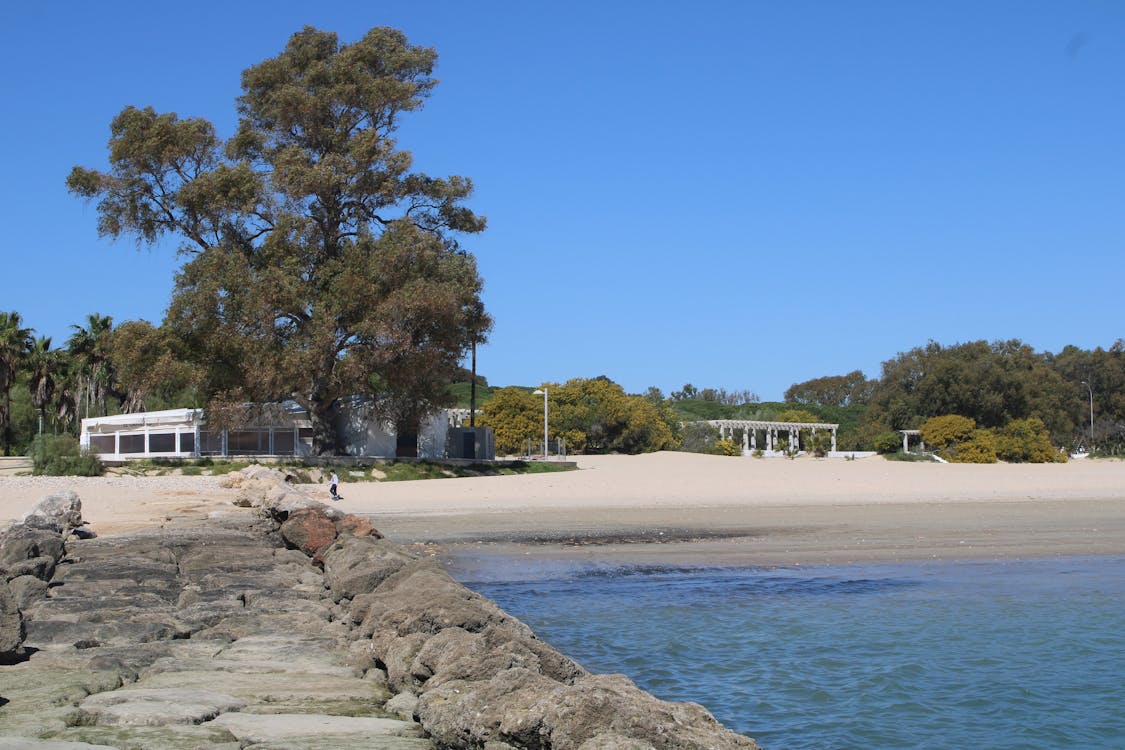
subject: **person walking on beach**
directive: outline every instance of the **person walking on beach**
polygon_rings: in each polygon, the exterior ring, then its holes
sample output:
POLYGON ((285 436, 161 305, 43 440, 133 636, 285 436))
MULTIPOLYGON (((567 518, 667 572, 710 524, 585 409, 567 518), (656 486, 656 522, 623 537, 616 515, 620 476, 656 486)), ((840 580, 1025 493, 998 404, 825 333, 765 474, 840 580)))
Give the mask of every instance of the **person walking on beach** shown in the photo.
POLYGON ((341 499, 337 492, 337 488, 339 480, 335 470, 333 470, 330 479, 330 493, 334 502, 341 499))

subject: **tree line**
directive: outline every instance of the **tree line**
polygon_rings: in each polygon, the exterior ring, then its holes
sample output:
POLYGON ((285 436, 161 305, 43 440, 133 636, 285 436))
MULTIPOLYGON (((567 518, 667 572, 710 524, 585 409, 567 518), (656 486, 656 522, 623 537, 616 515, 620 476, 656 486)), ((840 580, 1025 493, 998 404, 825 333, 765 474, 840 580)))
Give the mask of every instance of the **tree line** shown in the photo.
POLYGON ((25 452, 33 437, 39 434, 76 434, 81 418, 178 406, 198 406, 201 399, 198 379, 193 378, 191 369, 176 357, 173 340, 163 331, 144 321, 130 321, 115 327, 111 317, 95 313, 89 315, 84 323, 71 325, 72 333, 62 346, 56 346, 51 337, 37 336, 17 311, 0 312, 0 447, 5 455, 25 452))
MULTIPOLYGON (((1068 345, 1058 353, 1038 352, 1021 340, 975 341, 947 346, 932 341, 896 355, 882 364, 879 378, 868 378, 860 371, 820 377, 794 384, 784 394, 784 402, 763 402, 731 406, 701 399, 671 399, 670 404, 683 420, 734 418, 777 420, 778 415, 796 406, 815 414, 821 421, 841 424, 838 440, 841 450, 891 450, 902 442, 897 430, 921 429, 928 420, 951 415, 970 420, 983 448, 978 455, 992 455, 980 430, 991 431, 1001 447, 1011 444, 1011 435, 1035 432, 1033 420, 1042 425, 1042 438, 1058 448, 1119 454, 1125 447, 1125 342, 1119 339, 1108 348, 1083 349, 1068 345)), ((969 454, 963 445, 962 456, 969 454)))

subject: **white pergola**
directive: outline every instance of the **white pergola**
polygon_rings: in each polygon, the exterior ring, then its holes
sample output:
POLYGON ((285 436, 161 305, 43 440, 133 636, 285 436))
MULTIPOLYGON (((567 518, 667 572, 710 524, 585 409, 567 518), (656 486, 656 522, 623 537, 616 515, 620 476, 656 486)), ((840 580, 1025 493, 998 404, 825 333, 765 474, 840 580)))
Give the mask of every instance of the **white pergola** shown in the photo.
POLYGON ((838 423, 777 422, 772 421, 725 419, 723 420, 708 420, 706 423, 717 428, 721 439, 733 439, 736 430, 742 430, 743 452, 757 450, 757 432, 764 432, 764 450, 771 453, 776 451, 781 433, 788 433, 790 446, 799 445, 799 435, 801 430, 806 430, 815 435, 818 430, 831 431, 831 451, 837 451, 837 439, 838 423))
POLYGON ((924 441, 921 438, 920 430, 910 430, 905 429, 897 431, 903 434, 903 453, 909 453, 909 441, 911 437, 918 437, 920 446, 919 450, 924 453, 926 449, 924 441))

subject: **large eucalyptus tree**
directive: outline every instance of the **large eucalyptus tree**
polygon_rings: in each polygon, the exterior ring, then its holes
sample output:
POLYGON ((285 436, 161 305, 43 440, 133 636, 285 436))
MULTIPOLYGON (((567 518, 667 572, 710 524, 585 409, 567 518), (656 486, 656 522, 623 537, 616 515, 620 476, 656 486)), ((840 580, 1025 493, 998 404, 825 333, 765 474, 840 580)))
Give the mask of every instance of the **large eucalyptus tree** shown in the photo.
POLYGON ((333 405, 344 395, 368 392, 372 383, 411 383, 409 391, 424 399, 443 392, 417 383, 447 378, 472 341, 480 341, 490 324, 487 317, 476 314, 481 286, 474 258, 459 246, 453 234, 480 232, 485 221, 463 205, 473 188, 463 177, 435 178, 411 170, 411 153, 398 148, 394 137, 401 115, 420 109, 434 87, 434 50, 410 44, 400 31, 376 27, 354 44, 341 44, 333 33, 307 28, 291 37, 283 53, 243 72, 238 131, 224 143, 207 120, 128 107, 112 121, 108 172, 75 167, 67 181, 73 194, 98 199, 99 233, 116 238, 127 234, 148 245, 166 235, 179 236, 186 261, 178 274, 166 324, 188 344, 186 350, 207 374, 211 392, 226 400, 292 397, 309 410, 318 453, 336 448, 330 420, 333 405))

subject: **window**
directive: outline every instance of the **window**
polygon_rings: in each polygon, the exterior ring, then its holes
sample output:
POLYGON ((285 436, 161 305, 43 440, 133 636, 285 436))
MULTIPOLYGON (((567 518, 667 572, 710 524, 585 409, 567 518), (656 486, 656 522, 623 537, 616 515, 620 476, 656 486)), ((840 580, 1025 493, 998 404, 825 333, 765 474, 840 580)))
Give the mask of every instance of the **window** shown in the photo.
POLYGON ((142 433, 132 435, 120 435, 119 440, 121 454, 143 454, 145 451, 145 437, 142 433))
POLYGON ((274 454, 279 455, 292 455, 294 452, 294 435, 292 430, 280 430, 274 432, 273 438, 274 444, 274 454))
POLYGON ((228 431, 228 453, 264 453, 268 448, 268 434, 255 430, 228 431))
POLYGON ((113 454, 116 450, 116 443, 114 435, 90 435, 90 449, 93 453, 100 454, 113 454))
POLYGON ((195 437, 194 433, 180 433, 180 451, 184 453, 193 453, 195 445, 195 437))
POLYGON ((149 453, 172 453, 176 452, 175 441, 175 433, 157 433, 149 435, 149 453))

